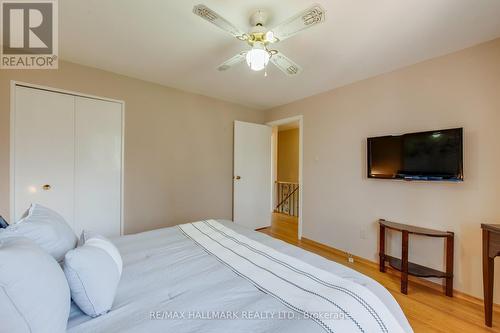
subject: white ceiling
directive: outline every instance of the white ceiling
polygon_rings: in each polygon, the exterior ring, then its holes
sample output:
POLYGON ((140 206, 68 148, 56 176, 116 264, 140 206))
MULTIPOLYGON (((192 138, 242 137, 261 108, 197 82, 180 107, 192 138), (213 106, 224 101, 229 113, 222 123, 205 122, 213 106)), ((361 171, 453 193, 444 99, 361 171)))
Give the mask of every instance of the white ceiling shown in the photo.
POLYGON ((265 0, 84 0, 59 0, 60 34, 60 56, 66 60, 197 93, 257 108, 264 109, 284 104, 347 84, 500 37, 500 0, 265 0), (269 28, 310 5, 316 1, 327 10, 325 22, 276 45, 278 49, 302 66, 305 72, 294 78, 287 77, 272 65, 268 71, 268 77, 264 77, 262 72, 251 72, 244 64, 225 72, 218 72, 215 68, 226 59, 246 48, 246 44, 235 39, 192 13, 192 6, 202 2, 245 31, 250 28, 249 17, 256 9, 264 9, 270 13, 269 28))

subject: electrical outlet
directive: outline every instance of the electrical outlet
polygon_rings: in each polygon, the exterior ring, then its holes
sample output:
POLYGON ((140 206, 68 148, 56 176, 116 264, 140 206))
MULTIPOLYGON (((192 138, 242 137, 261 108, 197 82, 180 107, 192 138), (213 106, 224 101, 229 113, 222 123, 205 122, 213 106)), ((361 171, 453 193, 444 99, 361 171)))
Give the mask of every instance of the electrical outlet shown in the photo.
POLYGON ((346 253, 347 257, 349 263, 354 263, 354 259, 352 255, 350 253, 346 253))

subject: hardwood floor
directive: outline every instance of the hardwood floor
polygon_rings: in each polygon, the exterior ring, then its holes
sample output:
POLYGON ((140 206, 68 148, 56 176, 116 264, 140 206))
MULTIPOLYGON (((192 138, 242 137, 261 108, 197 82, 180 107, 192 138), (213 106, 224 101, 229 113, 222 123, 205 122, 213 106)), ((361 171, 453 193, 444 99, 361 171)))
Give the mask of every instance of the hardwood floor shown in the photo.
POLYGON ((482 301, 457 292, 453 298, 447 297, 433 284, 414 279, 410 280, 408 295, 400 294, 400 279, 399 272, 389 269, 384 273, 379 272, 377 263, 370 262, 365 259, 355 257, 355 263, 349 263, 345 254, 337 250, 304 238, 299 241, 297 237, 297 219, 286 215, 274 213, 271 227, 259 230, 262 232, 352 268, 376 280, 389 290, 398 302, 406 315, 411 325, 416 333, 427 333, 440 332, 444 333, 461 332, 473 333, 480 332, 500 332, 500 312, 497 307, 494 311, 493 320, 493 328, 489 328, 484 325, 484 315, 482 301))

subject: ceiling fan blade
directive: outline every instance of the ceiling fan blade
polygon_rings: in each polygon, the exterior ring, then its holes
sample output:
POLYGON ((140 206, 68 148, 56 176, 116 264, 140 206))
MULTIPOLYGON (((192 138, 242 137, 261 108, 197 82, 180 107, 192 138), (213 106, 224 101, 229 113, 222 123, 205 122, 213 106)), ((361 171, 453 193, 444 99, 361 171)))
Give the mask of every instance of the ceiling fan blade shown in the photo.
POLYGON ((204 19, 213 24, 237 38, 243 39, 246 33, 243 32, 228 21, 222 17, 217 13, 206 6, 202 4, 200 4, 193 7, 193 13, 198 16, 204 19))
POLYGON ((287 75, 290 76, 296 76, 302 72, 302 68, 297 64, 284 55, 280 52, 277 53, 271 57, 271 62, 275 65, 283 72, 287 75))
POLYGON ((301 12, 290 18, 273 29, 270 30, 273 32, 275 38, 279 40, 283 40, 293 36, 294 35, 303 30, 311 27, 320 23, 324 22, 326 11, 319 5, 317 4, 301 12))
POLYGON ((244 61, 246 56, 247 51, 244 51, 240 53, 227 60, 216 68, 219 71, 225 71, 238 64, 244 61))

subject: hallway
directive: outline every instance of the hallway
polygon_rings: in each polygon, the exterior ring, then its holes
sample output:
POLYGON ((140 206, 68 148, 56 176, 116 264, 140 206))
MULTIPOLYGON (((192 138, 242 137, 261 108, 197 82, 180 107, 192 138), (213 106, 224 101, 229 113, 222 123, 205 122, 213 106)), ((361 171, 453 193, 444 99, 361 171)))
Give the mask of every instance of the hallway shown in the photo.
POLYGON ((295 244, 294 241, 297 242, 298 234, 298 217, 288 215, 274 212, 272 215, 272 223, 270 227, 265 228, 258 230, 275 238, 283 239, 291 243, 295 244))

